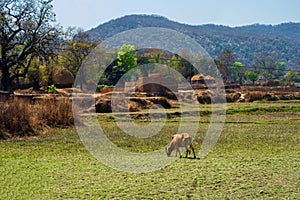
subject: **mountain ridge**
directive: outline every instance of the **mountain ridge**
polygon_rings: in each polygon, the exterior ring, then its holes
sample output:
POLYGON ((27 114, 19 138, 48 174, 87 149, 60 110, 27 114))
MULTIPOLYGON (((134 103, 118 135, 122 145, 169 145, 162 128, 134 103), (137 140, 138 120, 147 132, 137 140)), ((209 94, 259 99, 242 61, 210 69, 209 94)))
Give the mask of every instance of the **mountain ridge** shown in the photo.
POLYGON ((247 65, 252 65, 256 55, 259 54, 274 55, 277 59, 277 61, 282 61, 286 62, 289 69, 295 69, 300 67, 300 50, 298 47, 300 44, 300 23, 292 22, 288 22, 275 25, 256 24, 232 27, 223 25, 208 24, 198 25, 191 25, 170 20, 165 17, 157 15, 126 15, 126 16, 111 20, 100 25, 88 31, 91 40, 96 41, 102 41, 112 36, 121 32, 136 28, 151 27, 169 28, 185 34, 193 38, 206 49, 211 56, 215 59, 223 49, 231 49, 234 53, 237 61, 239 61, 247 65))

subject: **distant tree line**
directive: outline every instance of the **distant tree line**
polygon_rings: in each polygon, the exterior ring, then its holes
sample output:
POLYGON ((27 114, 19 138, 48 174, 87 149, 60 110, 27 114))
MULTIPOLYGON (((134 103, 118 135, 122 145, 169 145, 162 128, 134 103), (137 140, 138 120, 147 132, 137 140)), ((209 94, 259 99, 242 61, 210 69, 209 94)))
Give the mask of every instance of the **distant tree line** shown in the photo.
POLYGON ((282 61, 278 61, 275 55, 270 55, 261 53, 254 56, 254 63, 250 66, 245 66, 240 62, 236 61, 234 54, 230 49, 224 49, 220 54, 215 60, 216 65, 222 75, 223 79, 225 83, 238 83, 241 85, 250 80, 253 84, 259 79, 267 81, 270 80, 278 80, 282 82, 300 81, 300 75, 298 71, 294 70, 286 70, 286 63, 282 61))
POLYGON ((299 23, 285 23, 278 25, 264 25, 258 24, 239 27, 231 27, 211 24, 207 25, 192 26, 168 20, 167 18, 159 16, 147 15, 130 15, 109 21, 89 31, 91 38, 95 41, 100 41, 110 37, 118 33, 135 28, 150 27, 158 27, 170 29, 184 33, 197 41, 213 58, 217 58, 220 53, 225 49, 229 49, 233 51, 236 59, 246 65, 251 67, 255 59, 256 55, 267 52, 277 57, 279 61, 286 62, 287 68, 299 70, 295 67, 299 67, 300 63, 300 51, 299 47, 300 37, 299 33, 300 29, 299 23))
MULTIPOLYGON (((88 33, 80 29, 72 28, 65 30, 56 24, 55 15, 52 4, 54 0, 0 0, 0 76, 1 80, 0 89, 8 91, 13 91, 13 89, 18 89, 21 84, 29 83, 33 86, 35 90, 39 90, 41 86, 48 86, 53 84, 53 72, 57 66, 62 66, 71 72, 74 77, 79 76, 95 76, 94 72, 79 72, 79 69, 86 56, 99 44, 90 40, 88 33)), ((135 47, 130 45, 124 45, 121 48, 109 53, 117 58, 110 63, 102 76, 99 75, 99 84, 115 85, 122 76, 137 66, 152 63, 171 67, 176 70, 188 80, 199 72, 185 59, 194 56, 187 50, 183 50, 178 54, 174 54, 163 50, 155 49, 135 49, 135 47)), ((255 83, 259 78, 267 80, 277 79, 283 81, 300 81, 299 72, 294 70, 286 70, 286 63, 282 61, 278 61, 275 55, 256 54, 252 66, 246 66, 235 58, 233 51, 229 49, 224 49, 214 60, 217 67, 220 72, 225 83, 232 83, 243 84, 248 81, 255 83)), ((132 79, 147 75, 145 71, 140 71, 135 74, 132 79)), ((199 63, 205 65, 206 61, 199 58, 195 58, 199 63)), ((150 72, 152 65, 148 65, 150 72)), ((169 70, 166 66, 163 70, 169 70)), ((97 69, 98 65, 93 68, 97 69)))
MULTIPOLYGON (((255 56, 255 60, 252 66, 245 66, 243 63, 236 60, 233 52, 229 49, 226 49, 221 52, 217 58, 213 59, 215 65, 219 71, 225 84, 237 84, 242 85, 249 82, 253 84, 259 80, 263 81, 276 80, 283 82, 300 81, 300 74, 295 70, 286 70, 286 63, 281 61, 277 61, 276 56, 260 54, 255 56)), ((127 72, 137 66, 151 63, 160 64, 163 71, 165 65, 176 70, 185 78, 189 80, 195 75, 202 72, 197 71, 193 65, 185 59, 194 56, 192 53, 187 50, 182 50, 179 55, 159 49, 135 50, 135 47, 130 45, 123 45, 117 53, 118 54, 117 58, 105 72, 106 79, 104 78, 101 83, 105 83, 113 85, 127 72)), ((205 58, 197 57, 192 60, 198 60, 200 68, 207 65, 205 58)), ((131 77, 135 81, 140 76, 148 76, 143 72, 139 72, 137 77, 131 77)), ((151 65, 149 65, 149 71, 151 71, 151 65)), ((166 66, 165 71, 169 69, 166 66)))

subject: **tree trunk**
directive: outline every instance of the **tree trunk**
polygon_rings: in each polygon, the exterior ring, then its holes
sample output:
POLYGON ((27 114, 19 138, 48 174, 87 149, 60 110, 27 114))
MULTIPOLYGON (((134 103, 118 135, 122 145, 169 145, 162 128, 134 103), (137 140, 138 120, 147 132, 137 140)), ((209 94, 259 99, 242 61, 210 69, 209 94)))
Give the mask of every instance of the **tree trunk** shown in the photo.
POLYGON ((4 91, 7 91, 12 92, 12 81, 9 75, 9 69, 8 71, 7 67, 3 67, 2 70, 2 77, 1 82, 3 86, 4 91))
POLYGON ((239 83, 241 87, 243 84, 243 79, 241 74, 239 77, 239 83))
POLYGON ((39 91, 40 89, 40 82, 38 81, 34 81, 33 84, 33 88, 35 91, 39 91))

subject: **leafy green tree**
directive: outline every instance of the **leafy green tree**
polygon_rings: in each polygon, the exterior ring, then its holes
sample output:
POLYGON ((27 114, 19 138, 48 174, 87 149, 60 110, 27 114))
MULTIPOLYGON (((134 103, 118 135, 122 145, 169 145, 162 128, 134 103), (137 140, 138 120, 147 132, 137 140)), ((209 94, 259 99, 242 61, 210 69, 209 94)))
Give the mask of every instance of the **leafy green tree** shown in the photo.
POLYGON ((253 72, 246 72, 246 75, 249 80, 252 81, 253 85, 255 84, 255 81, 257 81, 259 76, 257 73, 253 72))
POLYGON ((279 78, 284 76, 285 75, 286 67, 286 63, 284 62, 278 62, 274 71, 274 74, 275 78, 279 79, 279 78))
POLYGON ((110 84, 115 85, 122 77, 125 74, 129 71, 137 66, 137 53, 133 45, 123 45, 120 49, 117 54, 117 61, 113 67, 111 72, 109 75, 110 84))
POLYGON ((123 70, 128 71, 132 69, 136 66, 137 61, 137 57, 136 52, 134 46, 130 45, 123 45, 118 53, 118 58, 117 56, 118 62, 118 66, 115 67, 121 67, 123 70))
POLYGON ((235 62, 231 68, 232 68, 233 73, 234 81, 240 83, 238 84, 242 85, 245 77, 245 69, 244 65, 240 62, 235 62))
POLYGON ((57 89, 55 85, 53 84, 49 86, 48 85, 46 92, 50 94, 55 94, 56 93, 56 89, 57 89))
POLYGON ((266 78, 264 79, 271 80, 275 78, 275 77, 273 73, 268 73, 267 70, 263 70, 262 72, 261 70, 261 74, 266 78))
POLYGON ((25 78, 25 77, 34 58, 41 57, 49 57, 55 48, 51 47, 57 42, 55 42, 58 37, 59 33, 58 29, 54 25, 55 19, 55 15, 53 11, 52 0, 1 0, 0 3, 0 69, 2 73, 1 82, 4 90, 12 91, 12 87, 13 81, 21 77, 25 78))
POLYGON ((296 70, 291 70, 287 72, 285 76, 287 80, 287 81, 292 82, 290 81, 295 81, 297 79, 298 73, 296 70))

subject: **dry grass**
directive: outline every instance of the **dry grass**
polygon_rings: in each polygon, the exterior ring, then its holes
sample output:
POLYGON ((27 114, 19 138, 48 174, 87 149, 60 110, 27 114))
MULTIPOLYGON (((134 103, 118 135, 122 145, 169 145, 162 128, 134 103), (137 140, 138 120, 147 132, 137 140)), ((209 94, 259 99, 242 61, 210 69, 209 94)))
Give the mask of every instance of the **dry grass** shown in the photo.
POLYGON ((34 104, 30 104, 16 99, 12 101, 0 103, 0 139, 5 139, 13 137, 19 137, 30 136, 35 135, 49 127, 63 127, 73 125, 72 103, 68 99, 56 100, 54 98, 41 101, 34 104))
POLYGON ((38 116, 39 114, 39 119, 49 126, 54 127, 69 126, 74 124, 73 121, 72 105, 71 101, 67 98, 63 99, 58 100, 52 99, 47 99, 42 102, 38 103, 33 106, 35 108, 35 112, 38 116))

